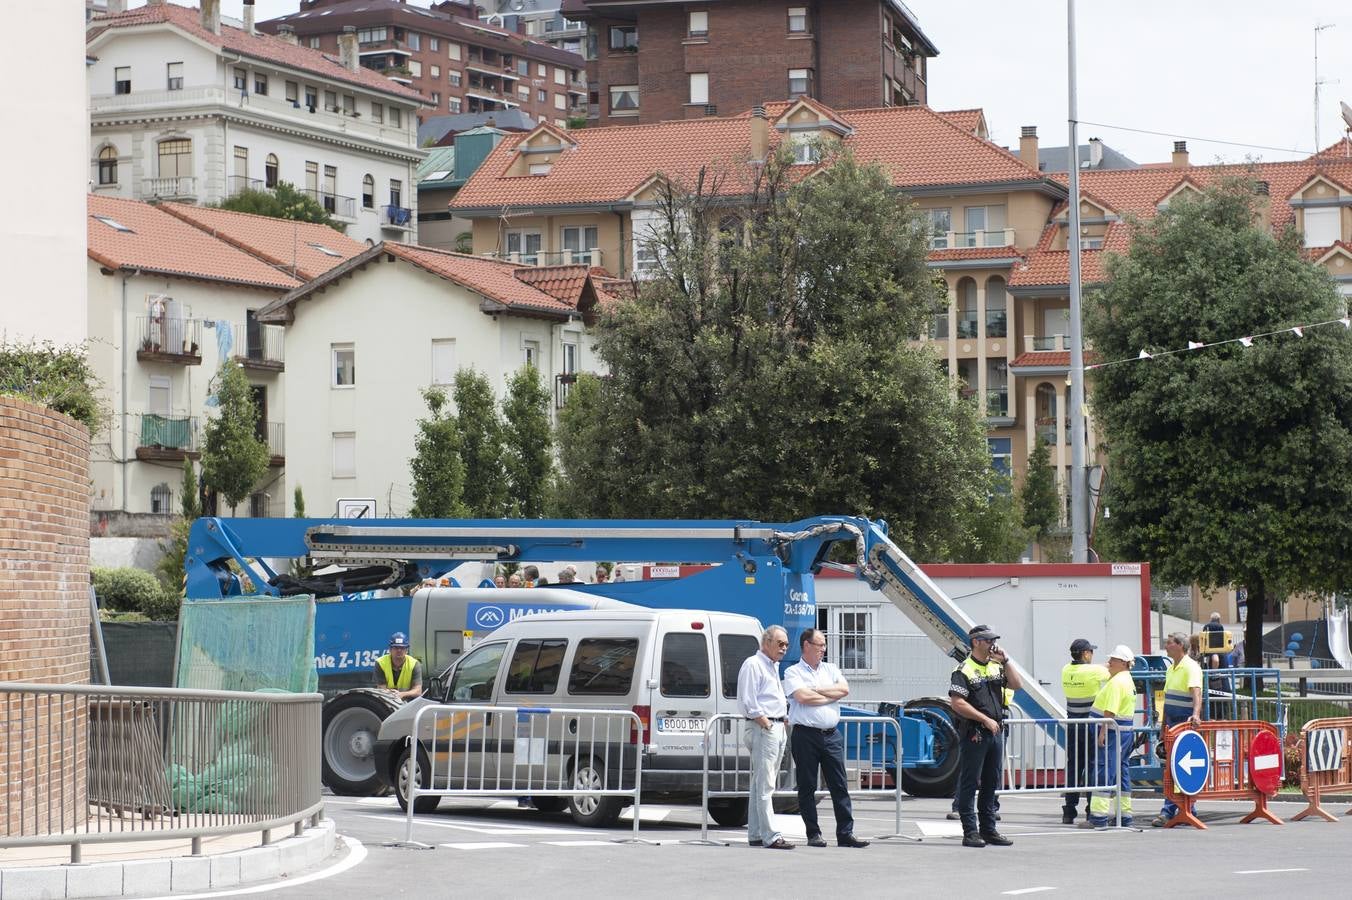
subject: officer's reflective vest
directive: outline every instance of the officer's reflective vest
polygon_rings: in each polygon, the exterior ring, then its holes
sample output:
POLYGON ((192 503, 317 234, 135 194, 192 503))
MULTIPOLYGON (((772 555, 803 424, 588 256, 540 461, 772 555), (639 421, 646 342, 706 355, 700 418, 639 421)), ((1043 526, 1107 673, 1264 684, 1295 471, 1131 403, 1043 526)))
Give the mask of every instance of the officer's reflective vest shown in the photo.
POLYGON ((395 679, 390 655, 388 653, 377 659, 377 665, 384 676, 386 683, 386 687, 401 691, 405 691, 411 688, 413 675, 417 660, 410 655, 406 655, 403 665, 399 672, 397 680, 395 679))
POLYGON ((1071 717, 1084 717, 1090 715, 1096 695, 1109 678, 1109 672, 1105 666, 1095 664, 1071 662, 1064 666, 1062 672, 1063 689, 1066 699, 1067 714, 1071 717))

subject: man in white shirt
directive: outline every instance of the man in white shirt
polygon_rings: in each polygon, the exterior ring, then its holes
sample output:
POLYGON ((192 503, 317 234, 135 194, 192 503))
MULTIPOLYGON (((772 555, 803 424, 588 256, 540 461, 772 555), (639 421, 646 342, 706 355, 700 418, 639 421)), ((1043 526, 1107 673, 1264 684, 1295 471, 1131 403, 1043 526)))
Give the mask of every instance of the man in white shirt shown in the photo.
POLYGON ((786 700, 781 683, 778 665, 788 649, 787 632, 780 626, 771 626, 762 634, 760 650, 744 661, 739 672, 737 698, 739 711, 748 721, 745 727, 745 741, 751 753, 751 781, 748 805, 748 839, 750 846, 774 849, 794 849, 773 826, 773 793, 786 742, 786 700))
POLYGON ((833 802, 838 847, 866 848, 869 842, 857 839, 852 832, 854 823, 845 767, 843 737, 837 729, 840 718, 839 701, 849 694, 849 686, 838 667, 825 661, 827 643, 824 632, 810 627, 800 634, 800 661, 785 672, 783 687, 788 698, 791 752, 795 761, 800 813, 805 823, 809 847, 826 847, 818 821, 815 796, 819 770, 824 777, 833 802))

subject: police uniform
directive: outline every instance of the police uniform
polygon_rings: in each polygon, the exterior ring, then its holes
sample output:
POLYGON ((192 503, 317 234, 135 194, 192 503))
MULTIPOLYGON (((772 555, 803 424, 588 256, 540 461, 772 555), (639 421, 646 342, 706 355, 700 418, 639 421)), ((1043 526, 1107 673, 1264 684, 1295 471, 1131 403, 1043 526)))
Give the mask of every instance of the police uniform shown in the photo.
MULTIPOLYGON (((1093 714, 1103 718, 1111 718, 1118 724, 1116 729, 1108 730, 1103 744, 1098 746, 1095 761, 1095 785, 1111 785, 1121 776, 1120 806, 1122 825, 1129 825, 1132 821, 1131 775, 1129 757, 1135 735, 1131 729, 1136 706, 1136 690, 1130 671, 1125 670, 1112 675, 1099 691, 1093 702, 1093 714)), ((1108 825, 1112 793, 1097 790, 1090 797, 1088 823, 1096 827, 1108 825)), ((1114 656, 1130 650, 1120 646, 1114 652, 1114 656)))
MULTIPOLYGON (((992 733, 979 722, 963 717, 959 723, 960 769, 958 791, 958 809, 965 835, 989 835, 997 833, 996 791, 999 785, 1004 763, 1004 740, 1002 732, 992 733)), ((962 698, 984 715, 998 722, 1002 721, 1006 678, 1003 666, 992 658, 983 664, 970 655, 951 675, 949 694, 962 698)))
MULTIPOLYGON (((1062 683, 1068 719, 1087 719, 1091 716, 1095 697, 1110 676, 1106 666, 1072 661, 1062 668, 1062 683)), ((1093 750, 1096 732, 1086 725, 1071 724, 1067 726, 1066 743, 1066 787, 1073 788, 1088 783, 1088 776, 1093 764, 1093 750)), ((1069 791, 1063 795, 1063 824, 1072 824, 1077 814, 1081 794, 1077 791, 1069 791)), ((1071 645, 1072 654, 1098 649, 1086 640, 1080 639, 1071 645)))
MULTIPOLYGON (((1187 722, 1191 718, 1193 711, 1192 688, 1203 688, 1204 676, 1200 664, 1185 653, 1177 663, 1173 663, 1167 671, 1164 682, 1163 727, 1167 728, 1187 722)), ((1160 815, 1166 822, 1178 813, 1178 807, 1171 801, 1166 799, 1161 810, 1160 815)))

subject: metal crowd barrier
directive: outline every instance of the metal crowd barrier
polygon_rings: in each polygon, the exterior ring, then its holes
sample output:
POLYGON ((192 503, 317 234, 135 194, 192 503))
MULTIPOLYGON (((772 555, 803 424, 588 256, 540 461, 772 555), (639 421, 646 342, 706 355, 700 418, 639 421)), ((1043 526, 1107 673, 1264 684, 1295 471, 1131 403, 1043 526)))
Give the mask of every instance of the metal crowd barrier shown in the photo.
POLYGON ((996 792, 1002 796, 1075 792, 1087 794, 1108 793, 1113 795, 1118 828, 1122 826, 1121 798, 1123 793, 1120 767, 1117 763, 1121 732, 1128 730, 1113 720, 1095 716, 1084 718, 1014 718, 1004 721, 1006 764, 1002 787, 996 792), (1113 762, 1105 779, 1097 779, 1095 762, 1099 754, 1107 752, 1113 762), (1084 761, 1083 774, 1068 768, 1071 747, 1080 760, 1084 761))
MULTIPOLYGON (((850 797, 858 798, 892 797, 894 808, 894 830, 889 834, 870 836, 872 840, 902 840, 920 842, 921 838, 901 833, 901 778, 897 766, 903 757, 900 724, 891 717, 841 716, 839 725, 844 741, 845 763, 850 797)), ((708 721, 702 740, 701 838, 690 843, 728 847, 729 842, 711 840, 709 836, 710 800, 743 800, 750 803, 751 755, 745 739, 749 728, 758 726, 740 715, 717 714, 708 721)), ((797 798, 796 770, 790 747, 786 745, 773 796, 797 798)), ((814 795, 817 799, 829 796, 829 792, 819 788, 814 795)))
POLYGON ((1209 774, 1205 785, 1196 795, 1188 795, 1176 790, 1167 765, 1164 774, 1164 794, 1179 807, 1179 812, 1165 824, 1166 828, 1189 824, 1198 829, 1207 829, 1193 811, 1197 801, 1214 800, 1252 799, 1255 808, 1240 821, 1245 824, 1260 818, 1278 825, 1284 822, 1267 808, 1268 796, 1253 783, 1250 758, 1250 744, 1259 732, 1270 734, 1280 748, 1278 727, 1271 722, 1224 720, 1202 722, 1194 727, 1184 723, 1164 730, 1164 759, 1168 759, 1178 735, 1188 730, 1197 731, 1206 743, 1211 761, 1209 774))
POLYGON ((0 761, 4 772, 4 810, 0 818, 0 848, 41 845, 70 845, 72 863, 80 863, 82 844, 190 838, 193 854, 200 854, 203 836, 259 831, 266 845, 273 830, 291 825, 299 835, 307 818, 316 824, 322 811, 316 756, 321 730, 322 695, 49 684, 0 683, 0 761))
POLYGON ((644 722, 634 711, 547 707, 520 707, 428 704, 419 708, 414 717, 412 734, 416 736, 417 756, 398 777, 406 785, 407 807, 405 844, 423 846, 413 841, 414 812, 431 810, 418 800, 447 797, 576 798, 594 810, 607 798, 629 798, 633 806, 632 841, 639 840, 642 781, 642 749, 647 736, 644 722))
MULTIPOLYGON (((1300 782, 1302 792, 1308 801, 1308 806, 1291 818, 1298 821, 1314 814, 1332 823, 1339 820, 1320 804, 1324 792, 1352 792, 1352 717, 1312 719, 1302 727, 1299 746, 1302 761, 1300 782)), ((1352 815, 1352 808, 1345 814, 1352 815)))

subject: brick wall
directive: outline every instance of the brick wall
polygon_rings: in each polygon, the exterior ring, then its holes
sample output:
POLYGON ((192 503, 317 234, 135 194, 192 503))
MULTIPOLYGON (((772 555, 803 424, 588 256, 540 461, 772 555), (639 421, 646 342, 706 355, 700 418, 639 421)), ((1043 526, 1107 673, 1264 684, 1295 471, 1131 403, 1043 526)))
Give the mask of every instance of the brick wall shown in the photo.
MULTIPOLYGON (((89 671, 89 433, 82 425, 60 414, 14 398, 0 397, 0 680, 58 684, 87 683, 89 671)), ((85 808, 84 733, 87 707, 68 698, 0 693, 5 718, 0 723, 0 758, 5 776, 5 812, 0 818, 0 834, 55 830, 73 825, 85 808)))
POLYGON ((871 108, 884 105, 882 44, 883 40, 881 5, 875 0, 838 0, 838 9, 818 19, 816 29, 822 49, 823 62, 817 73, 817 98, 834 109, 871 108))

